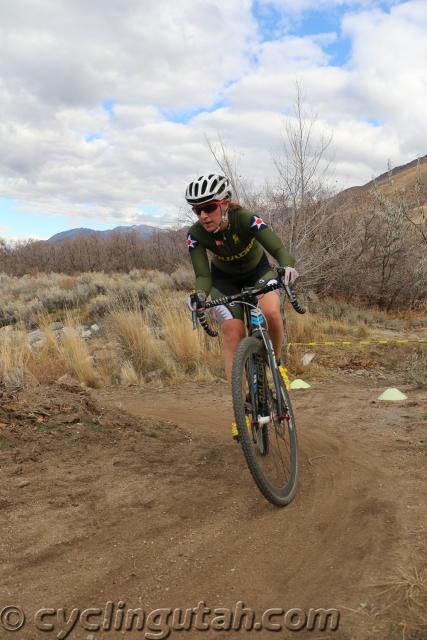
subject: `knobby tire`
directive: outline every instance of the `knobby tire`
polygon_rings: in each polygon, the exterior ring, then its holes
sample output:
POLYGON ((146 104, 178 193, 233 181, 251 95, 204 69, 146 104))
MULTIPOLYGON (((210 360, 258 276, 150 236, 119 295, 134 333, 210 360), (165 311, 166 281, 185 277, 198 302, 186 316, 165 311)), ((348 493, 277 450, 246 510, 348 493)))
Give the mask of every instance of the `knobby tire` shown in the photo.
MULTIPOLYGON (((271 371, 266 348, 262 340, 251 335, 241 341, 234 356, 232 374, 232 395, 234 412, 239 435, 239 440, 250 472, 260 491, 268 501, 277 506, 282 507, 290 503, 294 497, 296 492, 298 476, 298 450, 295 420, 288 392, 279 373, 280 383, 280 391, 275 388, 271 374, 268 386, 269 404, 269 409, 274 411, 275 402, 274 397, 281 393, 287 408, 287 419, 274 421, 268 425, 268 442, 267 451, 263 451, 263 447, 255 445, 252 431, 247 428, 246 417, 253 408, 249 408, 247 399, 242 391, 247 388, 247 369, 253 370, 252 361, 256 360, 264 369, 266 380, 271 371), (265 471, 264 466, 269 457, 272 467, 278 468, 279 480, 274 480, 271 473, 265 471), (274 452, 276 444, 280 455, 274 452)), ((253 404, 253 393, 250 389, 253 404)))

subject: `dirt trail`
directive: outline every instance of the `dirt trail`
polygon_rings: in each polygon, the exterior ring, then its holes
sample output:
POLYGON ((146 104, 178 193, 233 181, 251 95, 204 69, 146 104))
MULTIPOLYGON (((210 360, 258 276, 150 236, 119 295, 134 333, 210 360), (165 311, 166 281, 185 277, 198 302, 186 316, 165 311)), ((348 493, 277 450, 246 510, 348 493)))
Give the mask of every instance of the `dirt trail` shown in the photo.
MULTIPOLYGON (((89 426, 84 422, 34 434, 17 449, 3 450, 0 455, 2 488, 0 492, 1 551, 3 556, 1 603, 21 605, 29 618, 39 607, 104 607, 107 601, 125 602, 127 608, 190 607, 203 600, 210 607, 233 607, 238 600, 260 612, 273 607, 307 609, 332 606, 341 610, 340 629, 333 633, 281 631, 280 637, 361 639, 391 638, 388 622, 371 614, 378 605, 371 585, 403 569, 419 567, 425 548, 427 507, 425 503, 426 459, 419 442, 425 435, 426 400, 421 392, 409 391, 409 402, 391 405, 374 401, 385 385, 348 377, 345 381, 316 383, 309 392, 294 392, 293 397, 298 423, 301 465, 299 489, 295 501, 284 510, 270 506, 258 492, 246 468, 239 446, 230 439, 231 404, 225 383, 208 385, 184 384, 178 387, 148 390, 111 390, 96 393, 99 409, 110 421, 100 420, 89 426), (127 414, 144 417, 143 425, 127 414)), ((265 630, 248 632, 191 631, 183 635, 193 638, 279 637, 265 630)), ((91 637, 144 637, 143 632, 103 632, 91 637)), ((19 632, 19 638, 39 637, 30 623, 19 632)), ((87 638, 89 631, 76 626, 68 638, 87 638)))

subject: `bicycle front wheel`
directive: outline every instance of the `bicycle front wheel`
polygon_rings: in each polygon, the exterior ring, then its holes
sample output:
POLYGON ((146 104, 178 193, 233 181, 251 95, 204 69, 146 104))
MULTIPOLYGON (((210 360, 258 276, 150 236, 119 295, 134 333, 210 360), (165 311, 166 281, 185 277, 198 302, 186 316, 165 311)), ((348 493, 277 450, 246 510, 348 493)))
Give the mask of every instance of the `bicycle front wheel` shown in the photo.
POLYGON ((287 505, 295 497, 298 475, 298 452, 295 420, 289 396, 280 373, 275 382, 265 346, 261 339, 251 336, 241 341, 234 356, 232 375, 232 395, 234 412, 241 446, 250 471, 253 478, 264 497, 273 504, 281 507, 287 505), (279 393, 282 399, 282 411, 278 401, 279 393))

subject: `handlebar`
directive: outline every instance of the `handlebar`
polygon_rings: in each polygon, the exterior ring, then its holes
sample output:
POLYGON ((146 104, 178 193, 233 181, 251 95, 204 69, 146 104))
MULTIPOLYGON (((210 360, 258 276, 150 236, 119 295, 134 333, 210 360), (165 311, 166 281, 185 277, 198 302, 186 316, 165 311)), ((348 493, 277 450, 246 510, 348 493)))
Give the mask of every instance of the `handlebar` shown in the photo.
POLYGON ((278 289, 283 288, 293 308, 300 314, 304 314, 306 311, 299 303, 294 292, 289 285, 282 285, 277 279, 272 279, 267 284, 262 287, 258 288, 251 287, 245 288, 239 293, 205 302, 204 306, 197 309, 193 309, 192 316, 194 329, 197 327, 197 319, 203 328, 210 337, 217 337, 219 333, 210 328, 204 312, 209 309, 217 306, 229 304, 237 302, 250 302, 258 296, 278 289))

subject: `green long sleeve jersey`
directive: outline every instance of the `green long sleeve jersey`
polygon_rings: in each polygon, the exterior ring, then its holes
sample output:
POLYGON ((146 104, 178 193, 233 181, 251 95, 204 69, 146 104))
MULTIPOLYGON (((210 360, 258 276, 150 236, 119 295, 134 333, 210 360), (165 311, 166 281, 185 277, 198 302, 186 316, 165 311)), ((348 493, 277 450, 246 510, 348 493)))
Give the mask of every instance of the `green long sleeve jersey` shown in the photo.
POLYGON ((195 291, 203 291, 208 295, 212 286, 212 280, 207 251, 212 254, 212 262, 219 270, 234 277, 243 275, 255 268, 262 256, 264 249, 278 262, 279 266, 292 266, 294 262, 290 254, 285 248, 276 233, 271 230, 261 217, 248 210, 238 207, 229 210, 229 224, 226 230, 214 234, 205 230, 199 221, 191 226, 187 235, 187 243, 196 278, 195 291))

